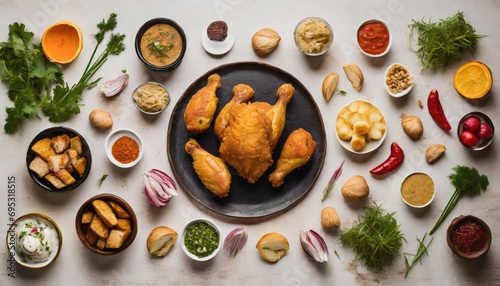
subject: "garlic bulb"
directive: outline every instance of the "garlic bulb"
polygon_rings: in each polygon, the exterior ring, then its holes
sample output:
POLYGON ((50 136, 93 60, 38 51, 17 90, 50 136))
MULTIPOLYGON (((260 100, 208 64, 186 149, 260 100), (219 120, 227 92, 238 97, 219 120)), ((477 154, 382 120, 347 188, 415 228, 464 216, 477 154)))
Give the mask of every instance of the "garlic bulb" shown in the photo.
POLYGON ((354 175, 345 182, 341 189, 341 193, 345 200, 350 201, 359 200, 364 198, 369 195, 369 187, 366 181, 362 176, 358 175, 354 175))
POLYGON ((328 228, 337 227, 341 225, 340 219, 335 208, 330 207, 326 207, 322 209, 321 216, 321 225, 326 228, 328 228))
POLYGON ((89 115, 89 120, 93 127, 101 129, 109 129, 112 127, 113 123, 112 117, 111 117, 110 113, 100 109, 94 109, 89 115))
POLYGON ((129 76, 128 74, 121 74, 121 75, 114 79, 109 80, 102 82, 99 86, 99 91, 103 93, 106 97, 111 97, 116 95, 122 91, 127 85, 128 84, 129 76))
POLYGON ((420 139, 424 131, 422 122, 418 116, 412 115, 408 115, 402 114, 401 117, 401 125, 403 129, 403 130, 411 139, 416 140, 420 139))
POLYGON ((252 40, 252 47, 255 53, 260 56, 263 56, 268 54, 275 50, 279 43, 281 39, 280 35, 274 30, 267 28, 265 28, 258 31, 253 35, 252 40))

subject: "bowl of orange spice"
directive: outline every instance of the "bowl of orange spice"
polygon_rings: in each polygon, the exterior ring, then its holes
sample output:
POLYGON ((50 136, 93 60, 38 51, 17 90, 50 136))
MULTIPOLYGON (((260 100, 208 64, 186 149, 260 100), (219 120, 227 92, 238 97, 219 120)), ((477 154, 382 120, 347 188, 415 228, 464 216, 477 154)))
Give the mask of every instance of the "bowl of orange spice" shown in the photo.
POLYGON ((119 129, 114 131, 108 135, 105 141, 105 149, 108 159, 115 165, 122 168, 128 168, 132 167, 138 163, 141 159, 144 153, 143 142, 140 136, 135 132, 129 129, 119 129))

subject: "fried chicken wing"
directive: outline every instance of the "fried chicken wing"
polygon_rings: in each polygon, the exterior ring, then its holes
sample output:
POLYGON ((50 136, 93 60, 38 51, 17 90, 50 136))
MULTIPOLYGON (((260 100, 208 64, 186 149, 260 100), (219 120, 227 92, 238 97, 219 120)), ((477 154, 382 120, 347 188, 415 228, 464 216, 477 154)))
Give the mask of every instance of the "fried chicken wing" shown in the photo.
POLYGON ((230 108, 233 104, 246 103, 254 96, 255 92, 249 85, 243 84, 238 84, 232 88, 232 92, 233 96, 231 100, 223 107, 216 118, 214 125, 214 133, 220 141, 223 139, 223 134, 229 123, 229 112, 230 108))
POLYGON ((228 196, 230 189, 231 179, 231 175, 226 165, 222 159, 211 154, 207 151, 203 149, 195 139, 191 138, 185 143, 185 151, 193 157, 193 166, 196 173, 206 188, 212 192, 212 193, 221 198, 228 196))
POLYGON ((268 178, 274 188, 276 188, 282 185, 286 176, 295 169, 305 165, 311 158, 316 148, 316 143, 309 132, 301 128, 299 128, 290 134, 285 142, 279 158, 276 165, 276 169, 270 174, 268 178))
POLYGON ((184 114, 184 119, 188 131, 195 135, 204 132, 208 130, 213 119, 217 107, 218 99, 216 95, 216 90, 221 87, 221 77, 217 74, 213 74, 208 77, 207 85, 196 92, 187 104, 184 114))
POLYGON ((260 109, 256 104, 249 103, 247 104, 233 104, 228 112, 230 114, 227 128, 225 129, 219 151, 223 160, 237 170, 239 175, 244 178, 250 183, 257 181, 268 168, 273 164, 272 153, 270 146, 270 138, 272 131, 270 119, 260 109))
POLYGON ((277 98, 277 102, 269 108, 266 112, 267 115, 271 121, 272 127, 272 133, 270 141, 271 147, 273 151, 284 129, 286 120, 286 108, 288 104, 291 100, 295 91, 294 87, 290 84, 282 84, 278 89, 276 93, 277 98))

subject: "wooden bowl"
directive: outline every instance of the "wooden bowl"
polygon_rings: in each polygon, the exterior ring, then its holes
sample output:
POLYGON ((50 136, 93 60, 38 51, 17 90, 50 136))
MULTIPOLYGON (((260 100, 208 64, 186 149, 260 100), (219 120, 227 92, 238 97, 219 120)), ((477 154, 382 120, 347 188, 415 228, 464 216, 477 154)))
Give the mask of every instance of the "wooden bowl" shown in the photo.
MULTIPOLYGON (((92 197, 82 204, 82 205, 78 211, 75 220, 75 225, 77 234, 84 246, 93 252, 102 255, 112 255, 123 251, 130 246, 136 237, 138 228, 137 223, 137 218, 135 213, 131 206, 123 199, 113 194, 104 193, 92 197), (129 218, 128 218, 130 225, 130 233, 119 248, 111 248, 105 247, 101 248, 97 246, 97 243, 91 243, 87 237, 88 232, 90 228, 90 223, 82 223, 82 217, 87 211, 97 215, 92 203, 95 200, 101 200, 107 203, 110 202, 114 202, 129 214, 129 218)), ((117 230, 118 231, 120 227, 111 227, 108 231, 117 230)), ((118 214, 116 218, 120 218, 118 214)))
POLYGON ((492 239, 492 234, 490 228, 484 221, 477 217, 470 215, 460 216, 455 218, 447 229, 447 243, 450 249, 458 256, 467 259, 476 259, 486 254, 490 248, 492 239), (475 235, 469 235, 472 231, 475 235))

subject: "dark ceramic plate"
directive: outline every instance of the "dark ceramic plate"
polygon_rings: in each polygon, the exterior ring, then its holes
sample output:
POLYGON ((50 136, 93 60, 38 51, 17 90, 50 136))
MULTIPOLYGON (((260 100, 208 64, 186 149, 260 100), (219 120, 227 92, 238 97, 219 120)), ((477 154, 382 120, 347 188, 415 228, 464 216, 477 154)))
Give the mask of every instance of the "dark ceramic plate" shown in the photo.
POLYGON ((76 131, 70 128, 66 127, 58 126, 60 127, 52 127, 44 130, 37 135, 31 142, 28 147, 26 158, 27 169, 29 174, 34 181, 41 187, 46 190, 51 191, 63 191, 72 190, 76 188, 84 182, 88 175, 90 171, 92 162, 91 152, 88 144, 84 138, 76 131), (67 133, 70 137, 79 136, 81 140, 82 144, 82 152, 81 156, 85 157, 87 161, 85 172, 81 178, 75 171, 70 174, 75 178, 76 182, 60 189, 58 189, 52 185, 49 181, 44 178, 40 178, 36 173, 29 169, 29 165, 32 160, 37 156, 30 148, 38 141, 44 138, 50 138, 67 133))
POLYGON ((199 203, 212 211, 225 216, 237 218, 258 218, 281 212, 298 203, 309 191, 313 186, 322 168, 326 152, 326 141, 324 125, 320 112, 313 98, 304 85, 292 75, 278 68, 265 64, 253 62, 241 62, 223 65, 210 70, 190 85, 176 104, 171 117, 168 130, 167 147, 169 161, 177 181, 183 190, 199 203), (195 136, 187 131, 183 117, 185 107, 192 96, 201 88, 206 85, 208 76, 214 73, 220 74, 223 86, 216 91, 219 101, 216 116, 220 110, 232 97, 231 88, 237 84, 242 83, 250 85, 255 91, 254 101, 264 101, 274 104, 276 100, 276 90, 284 83, 291 83, 296 89, 293 98, 287 108, 285 129, 274 151, 273 158, 276 163, 285 140, 292 131, 301 127, 310 132, 317 144, 316 150, 311 160, 299 169, 295 170, 286 177, 283 185, 277 189, 273 188, 267 179, 270 172, 275 169, 275 165, 271 166, 256 183, 251 184, 239 176, 233 168, 229 167, 232 177, 231 189, 228 198, 218 198, 205 188, 194 171, 191 156, 185 152, 184 145, 190 137, 195 138, 204 149, 217 156, 220 143, 213 133, 213 126, 205 133, 195 136))

